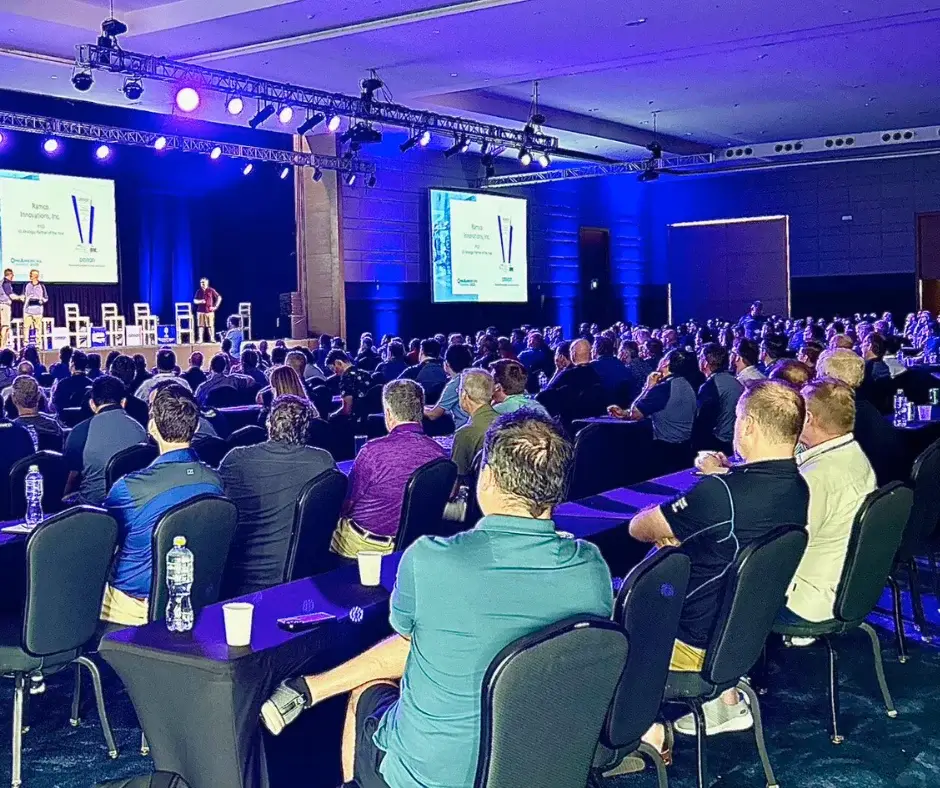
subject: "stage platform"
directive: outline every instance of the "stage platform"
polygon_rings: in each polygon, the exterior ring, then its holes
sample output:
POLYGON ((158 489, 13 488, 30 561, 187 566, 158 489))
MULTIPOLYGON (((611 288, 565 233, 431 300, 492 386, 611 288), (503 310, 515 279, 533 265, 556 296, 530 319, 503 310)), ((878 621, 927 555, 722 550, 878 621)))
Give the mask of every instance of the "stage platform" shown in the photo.
MULTIPOLYGON (((208 369, 210 359, 215 353, 220 352, 221 343, 198 343, 196 344, 181 344, 154 346, 86 347, 78 348, 87 353, 93 352, 101 354, 103 362, 112 350, 127 355, 141 354, 146 358, 149 367, 155 366, 157 352, 162 349, 169 349, 175 352, 178 366, 185 371, 188 367, 189 356, 194 352, 202 352, 205 358, 204 369, 208 369)), ((59 360, 59 351, 57 350, 39 351, 42 362, 47 368, 59 360)), ((310 340, 285 339, 288 348, 310 347, 310 340)), ((277 340, 268 339, 268 353, 273 348, 277 340)), ((256 345, 262 340, 248 340, 256 345)))

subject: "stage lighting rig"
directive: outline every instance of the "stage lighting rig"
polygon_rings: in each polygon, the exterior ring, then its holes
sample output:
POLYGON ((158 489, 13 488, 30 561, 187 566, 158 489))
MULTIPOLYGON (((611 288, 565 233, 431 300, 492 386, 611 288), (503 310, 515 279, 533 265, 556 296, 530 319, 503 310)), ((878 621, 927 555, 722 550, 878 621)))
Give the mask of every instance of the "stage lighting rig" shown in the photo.
POLYGON ((361 145, 366 144, 376 144, 381 142, 383 138, 382 133, 373 128, 371 124, 363 122, 358 122, 351 126, 342 134, 338 138, 341 144, 349 143, 361 145))
POLYGON ((311 115, 296 129, 296 133, 301 136, 305 135, 326 119, 324 114, 316 112, 311 115))
POLYGON ((532 154, 524 147, 519 150, 518 159, 521 164, 526 167, 530 166, 532 162, 532 154))
POLYGON ((144 92, 144 87, 141 79, 137 78, 129 77, 125 79, 123 86, 122 92, 129 101, 135 101, 140 100, 144 92))
POLYGON ((374 172, 367 178, 366 185, 370 188, 374 188, 377 183, 377 178, 374 172))
POLYGON ((258 110, 258 111, 248 122, 249 127, 254 130, 275 114, 276 109, 273 104, 269 104, 258 110))
POLYGON ((426 138, 429 143, 430 140, 430 136, 429 132, 420 132, 415 133, 399 146, 402 153, 406 152, 418 145, 424 146, 428 143, 422 141, 426 138))
POLYGON ((115 49, 120 49, 118 42, 118 36, 122 35, 129 30, 126 24, 114 18, 113 1, 111 5, 109 18, 103 21, 101 25, 101 34, 97 39, 97 45, 102 50, 99 56, 99 63, 106 66, 110 61, 110 50, 115 49))
POLYGON ((445 158, 450 158, 459 153, 465 153, 469 148, 470 143, 468 137, 462 137, 455 140, 453 145, 444 151, 445 158))
POLYGON ((360 95, 363 102, 370 103, 374 100, 376 92, 380 91, 385 87, 385 83, 379 78, 376 71, 372 70, 369 78, 365 79, 360 82, 360 95))
POLYGON ((82 70, 73 72, 71 79, 74 88, 81 92, 86 92, 92 88, 94 82, 92 73, 89 71, 82 70))

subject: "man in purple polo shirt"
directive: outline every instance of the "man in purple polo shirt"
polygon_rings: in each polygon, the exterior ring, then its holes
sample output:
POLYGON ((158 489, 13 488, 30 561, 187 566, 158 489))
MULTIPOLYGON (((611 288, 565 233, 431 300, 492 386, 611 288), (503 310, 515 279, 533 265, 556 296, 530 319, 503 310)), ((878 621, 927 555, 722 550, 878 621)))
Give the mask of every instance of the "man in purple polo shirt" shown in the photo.
POLYGON ((444 450, 433 440, 425 435, 421 426, 424 404, 423 388, 413 380, 401 379, 386 384, 383 390, 383 407, 385 421, 389 434, 385 437, 367 443, 356 458, 349 476, 349 486, 340 521, 333 535, 331 551, 353 559, 361 551, 391 552, 399 522, 405 489, 410 477, 418 468, 435 459, 446 457, 444 450))

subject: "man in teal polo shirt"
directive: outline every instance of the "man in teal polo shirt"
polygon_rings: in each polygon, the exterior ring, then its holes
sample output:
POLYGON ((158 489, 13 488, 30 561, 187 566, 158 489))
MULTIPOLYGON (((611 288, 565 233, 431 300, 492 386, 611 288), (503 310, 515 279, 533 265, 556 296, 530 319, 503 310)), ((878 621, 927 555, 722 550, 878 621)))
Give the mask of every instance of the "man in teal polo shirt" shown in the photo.
POLYGON ((595 545, 559 536, 551 518, 554 507, 563 500, 573 452, 570 443, 549 419, 526 410, 501 417, 487 433, 477 495, 484 517, 475 528, 448 538, 422 537, 403 554, 391 598, 390 622, 396 634, 343 665, 322 674, 293 679, 281 684, 262 709, 262 722, 275 735, 308 707, 336 695, 350 693, 342 751, 344 780, 365 788, 472 788, 478 761, 482 680, 491 661, 507 644, 577 613, 611 616, 613 601, 609 571, 595 545))

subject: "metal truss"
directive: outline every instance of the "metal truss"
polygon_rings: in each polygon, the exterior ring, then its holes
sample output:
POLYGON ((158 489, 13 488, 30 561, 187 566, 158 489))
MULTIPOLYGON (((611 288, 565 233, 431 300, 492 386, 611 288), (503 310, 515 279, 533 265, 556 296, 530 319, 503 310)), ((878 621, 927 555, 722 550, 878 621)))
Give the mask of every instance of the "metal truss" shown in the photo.
POLYGON ((109 142, 115 144, 154 148, 156 141, 162 137, 167 142, 163 150, 208 154, 216 148, 220 148, 222 156, 256 162, 266 162, 297 167, 309 166, 324 170, 333 170, 346 173, 374 173, 376 168, 373 163, 355 158, 349 160, 337 157, 244 145, 155 132, 150 132, 18 113, 0 112, 0 128, 92 141, 109 142))
POLYGON ((434 131, 479 143, 487 140, 513 148, 523 147, 551 151, 558 148, 558 138, 534 131, 508 128, 406 107, 401 105, 312 89, 199 66, 88 43, 78 48, 76 67, 80 69, 98 69, 197 88, 201 88, 247 99, 253 98, 262 102, 322 112, 327 115, 337 115, 409 129, 434 131))
POLYGON ((694 154, 685 156, 665 157, 654 167, 650 167, 649 160, 624 162, 615 164, 602 164, 574 167, 561 167, 545 170, 531 171, 480 179, 473 184, 478 188, 501 188, 539 184, 543 183, 627 174, 640 174, 653 170, 667 170, 688 169, 691 173, 695 167, 701 167, 713 164, 715 160, 713 154, 694 154))

